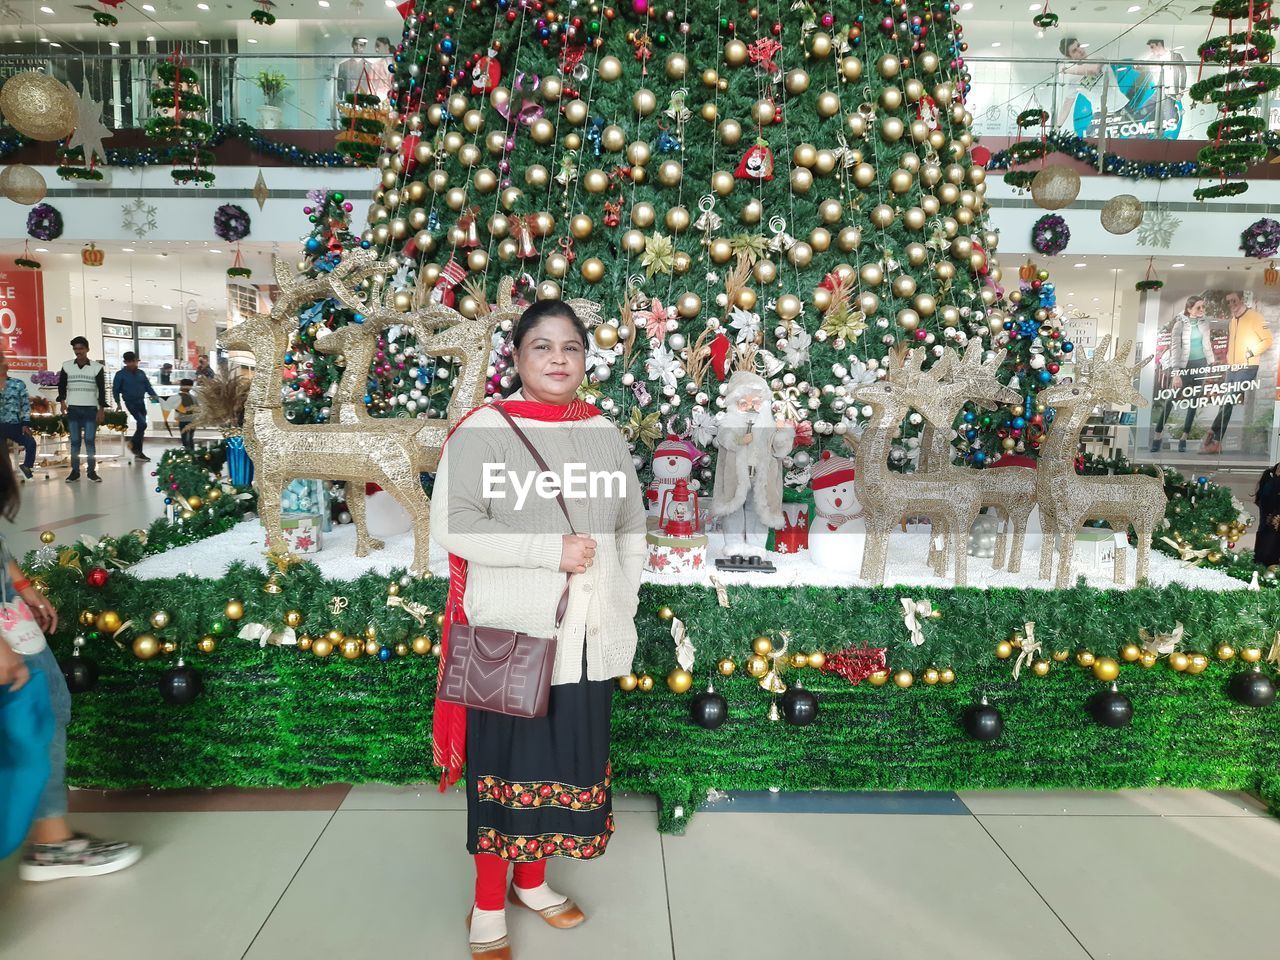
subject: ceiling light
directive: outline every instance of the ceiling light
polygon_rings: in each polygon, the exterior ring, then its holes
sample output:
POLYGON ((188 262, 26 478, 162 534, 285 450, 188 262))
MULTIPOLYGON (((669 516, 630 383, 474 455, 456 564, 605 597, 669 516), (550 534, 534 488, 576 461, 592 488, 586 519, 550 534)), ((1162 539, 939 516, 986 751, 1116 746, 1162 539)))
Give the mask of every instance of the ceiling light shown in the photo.
POLYGON ((171 305, 169 304, 164 304, 163 306, 162 304, 162 309, 167 310, 171 310, 173 309, 171 305))
POLYGON ((255 44, 258 42, 256 38, 249 38, 247 42, 251 44, 255 44))
POLYGON ((1091 44, 1087 42, 1083 42, 1079 44, 1081 49, 1085 49, 1090 48, 1091 44))
POLYGON ((41 12, 50 15, 54 14, 54 10, 50 7, 46 6, 43 6, 39 8, 41 12))
POLYGON ((1174 263, 1170 265, 1173 268, 1181 268, 1185 267, 1185 263, 1174 263))
POLYGON ((213 254, 221 254, 223 250, 219 249, 212 248, 208 251, 213 254))
POLYGON ((330 5, 329 0, 318 0, 318 5, 322 8, 328 8, 330 5))
POLYGON ((207 11, 210 9, 208 4, 202 2, 196 4, 197 8, 202 11, 207 11))
POLYGON ((975 4, 971 2, 965 2, 961 8, 962 12, 971 10, 975 4))
POLYGON ((1000 41, 995 41, 997 42, 992 42, 991 47, 994 48, 998 48, 1002 45, 1000 41))
POLYGON ((1037 12, 1041 10, 1042 4, 1038 3, 1034 3, 1029 6, 1029 10, 1032 12, 1037 12))
POLYGON ((144 11, 154 13, 156 8, 151 4, 148 3, 141 6, 144 11))
POLYGON ((40 247, 35 248, 35 252, 40 253, 47 253, 49 252, 48 248, 40 247))
POLYGON ((205 39, 202 39, 197 42, 201 45, 205 45, 205 46, 209 45, 209 41, 205 39))
POLYGON ((1087 264, 1083 262, 1078 262, 1074 264, 1073 263, 1073 267, 1077 269, 1081 269, 1086 268, 1087 264))
POLYGON ((389 8, 395 9, 396 5, 395 0, 385 0, 385 5, 389 8))
POLYGON ((1142 8, 1140 4, 1136 4, 1128 7, 1126 12, 1130 13, 1139 12, 1142 8))
POLYGON ((113 48, 117 48, 120 46, 119 42, 115 41, 109 41, 109 45, 113 48))
POLYGON ((48 45, 52 48, 61 48, 61 44, 56 42, 50 41, 48 45))
POLYGON ((145 38, 146 42, 155 42, 156 37, 152 36, 148 36, 145 38))
POLYGON ((125 247, 127 248, 122 248, 122 252, 126 253, 130 253, 135 252, 134 248, 133 248, 125 247))

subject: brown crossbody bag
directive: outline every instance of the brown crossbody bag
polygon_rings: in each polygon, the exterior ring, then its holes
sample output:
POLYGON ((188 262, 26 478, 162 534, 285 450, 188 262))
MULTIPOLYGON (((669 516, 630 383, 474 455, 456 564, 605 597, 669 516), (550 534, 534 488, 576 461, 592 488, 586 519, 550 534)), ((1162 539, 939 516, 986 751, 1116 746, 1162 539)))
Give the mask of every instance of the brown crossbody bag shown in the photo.
MULTIPOLYGON (((557 607, 554 633, 550 638, 537 637, 515 630, 457 623, 451 625, 443 676, 437 695, 440 701, 514 717, 530 718, 546 716, 559 629, 568 605, 570 575, 566 574, 565 585, 557 607)), ((501 413, 529 452, 540 470, 549 474, 548 465, 500 402, 491 407, 501 413)), ((576 534, 562 493, 557 492, 557 500, 572 532, 576 534)))

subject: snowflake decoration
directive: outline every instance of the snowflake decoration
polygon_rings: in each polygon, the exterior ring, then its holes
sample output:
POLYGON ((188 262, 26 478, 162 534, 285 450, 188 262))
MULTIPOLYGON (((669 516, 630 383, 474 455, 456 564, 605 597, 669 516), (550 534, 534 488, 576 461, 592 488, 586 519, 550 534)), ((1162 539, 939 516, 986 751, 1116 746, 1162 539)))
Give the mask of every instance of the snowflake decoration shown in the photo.
POLYGON ((737 331, 735 339, 737 343, 747 343, 755 340, 760 330, 761 319, 758 314, 741 308, 734 308, 731 314, 731 320, 729 326, 737 331))
POLYGON ((1175 217, 1167 210, 1162 207, 1153 208, 1148 207, 1142 223, 1137 230, 1137 241, 1139 245, 1158 247, 1168 249, 1176 232, 1183 222, 1175 217))
POLYGON ((140 197, 122 206, 122 229, 127 232, 132 232, 137 238, 143 238, 158 227, 157 212, 157 207, 148 204, 140 197))
POLYGON ((658 346, 651 353, 649 358, 645 362, 647 379, 660 381, 663 385, 673 388, 677 386, 679 379, 683 373, 683 369, 678 359, 666 346, 658 346))

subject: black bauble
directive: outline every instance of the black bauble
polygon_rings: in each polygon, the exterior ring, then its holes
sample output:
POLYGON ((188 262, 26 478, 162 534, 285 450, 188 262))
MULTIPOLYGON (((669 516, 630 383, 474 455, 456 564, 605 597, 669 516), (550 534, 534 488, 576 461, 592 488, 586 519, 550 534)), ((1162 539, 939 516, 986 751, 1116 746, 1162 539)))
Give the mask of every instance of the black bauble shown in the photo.
POLYGON ((96 685, 99 675, 99 669, 95 660, 82 656, 77 655, 60 660, 60 666, 69 691, 73 694, 77 694, 89 691, 96 685))
POLYGON ((202 681, 198 672, 189 667, 181 665, 165 671, 160 680, 160 692, 163 699, 172 705, 184 705, 192 703, 202 690, 202 681))
POLYGON ((962 724, 965 731, 972 738, 984 742, 997 740, 1001 735, 1003 730, 1003 720, 1001 715, 995 707, 984 703, 967 707, 962 715, 962 724))
POLYGON ((690 711, 691 720, 697 725, 708 730, 714 730, 724 724, 728 717, 728 705, 726 699, 721 695, 713 690, 708 690, 696 695, 691 702, 690 711))
POLYGON ((793 686, 784 693, 782 699, 782 711, 787 722, 799 726, 804 726, 813 722, 817 717, 819 705, 817 697, 811 692, 798 686, 793 686))
POLYGON ((1257 670, 1236 673, 1229 682, 1228 691, 1231 697, 1242 704, 1253 707, 1267 707, 1275 701, 1277 694, 1276 686, 1268 676, 1257 670))
POLYGON ((1088 710, 1095 722, 1106 727, 1117 728, 1129 725, 1133 716, 1133 706, 1128 697, 1114 690, 1104 690, 1093 695, 1088 702, 1088 710))

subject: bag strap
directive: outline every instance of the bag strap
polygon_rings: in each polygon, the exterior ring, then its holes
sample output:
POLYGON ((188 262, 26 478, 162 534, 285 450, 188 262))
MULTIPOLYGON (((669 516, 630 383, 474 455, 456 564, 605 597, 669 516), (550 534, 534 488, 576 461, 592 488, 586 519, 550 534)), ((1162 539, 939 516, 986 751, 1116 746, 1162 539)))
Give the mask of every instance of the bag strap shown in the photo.
MULTIPOLYGON (((543 458, 509 412, 499 403, 495 403, 490 406, 499 412, 505 419, 531 455, 539 469, 545 473, 551 473, 550 469, 543 458)), ((566 573, 565 585, 557 606, 555 626, 558 630, 568 607, 571 574, 566 573)), ((561 490, 557 488, 556 499, 570 527, 570 531, 577 535, 561 490)))

